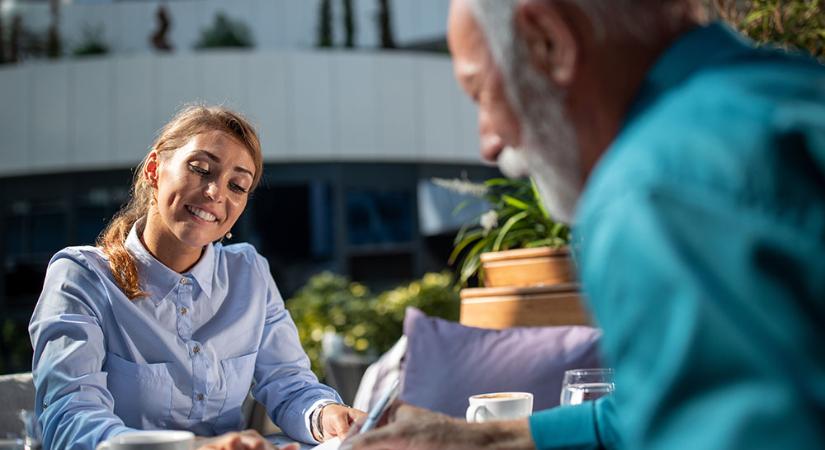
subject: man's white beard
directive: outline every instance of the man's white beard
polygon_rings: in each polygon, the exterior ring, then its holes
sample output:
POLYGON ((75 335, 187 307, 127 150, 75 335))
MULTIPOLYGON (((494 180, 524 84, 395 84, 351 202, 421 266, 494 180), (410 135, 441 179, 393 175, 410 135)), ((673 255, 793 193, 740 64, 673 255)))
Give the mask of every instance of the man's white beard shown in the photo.
POLYGON ((537 71, 531 64, 530 51, 525 41, 515 33, 513 15, 517 0, 476 0, 471 2, 477 18, 484 29, 490 49, 495 61, 502 70, 508 97, 521 122, 521 149, 505 149, 497 160, 505 176, 516 177, 530 175, 536 184, 548 211, 554 220, 570 224, 573 219, 576 205, 582 189, 582 176, 579 158, 579 151, 573 126, 564 114, 564 93, 551 84, 544 74, 537 71))
POLYGON ((533 88, 528 96, 522 96, 530 99, 525 111, 519 111, 522 123, 522 147, 516 149, 509 147, 504 149, 497 160, 502 173, 511 178, 530 176, 536 185, 548 212, 554 220, 569 224, 573 221, 576 204, 581 194, 582 186, 577 146, 573 128, 564 116, 562 100, 549 91, 539 92, 533 88))

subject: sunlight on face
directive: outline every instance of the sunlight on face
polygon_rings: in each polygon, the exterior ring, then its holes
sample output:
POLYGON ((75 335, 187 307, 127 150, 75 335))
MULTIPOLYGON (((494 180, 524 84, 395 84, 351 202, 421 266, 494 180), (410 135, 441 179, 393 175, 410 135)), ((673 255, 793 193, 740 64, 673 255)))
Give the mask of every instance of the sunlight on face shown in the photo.
POLYGON ((190 247, 201 247, 221 238, 229 231, 245 208, 254 175, 254 162, 248 150, 238 141, 219 131, 213 131, 194 136, 183 147, 160 159, 158 167, 157 190, 157 215, 150 215, 150 219, 160 221, 157 228, 171 234, 180 242, 190 247))
MULTIPOLYGON (((563 94, 529 63, 524 41, 513 38, 513 25, 511 20, 485 20, 484 13, 479 16, 485 27, 483 31, 466 1, 456 0, 451 5, 449 28, 449 39, 457 80, 479 106, 479 129, 483 158, 498 162, 503 173, 510 177, 530 176, 534 179, 547 209, 555 220, 572 223, 576 203, 581 194, 582 184, 575 130, 564 114, 563 94), (467 69, 475 66, 489 81, 485 84, 473 79, 473 73, 467 69), (484 101, 492 97, 496 102, 484 101), (491 55, 496 56, 495 64, 491 55)), ((501 8, 511 8, 513 3, 507 2, 507 6, 498 5, 498 11, 490 11, 490 16, 506 14, 501 8)))

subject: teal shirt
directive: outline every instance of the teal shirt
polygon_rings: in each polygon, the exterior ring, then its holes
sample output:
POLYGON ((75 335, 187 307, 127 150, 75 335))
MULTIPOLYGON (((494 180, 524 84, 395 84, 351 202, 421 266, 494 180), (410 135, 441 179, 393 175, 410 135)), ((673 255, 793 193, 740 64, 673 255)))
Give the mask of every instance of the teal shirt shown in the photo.
POLYGON ((825 449, 825 68, 809 59, 753 47, 720 24, 688 32, 665 52, 648 74, 621 131, 592 174, 577 214, 576 249, 582 282, 596 320, 604 330, 602 348, 608 363, 616 369, 617 390, 612 399, 574 408, 561 408, 536 414, 531 420, 531 429, 538 448, 719 449, 825 449))

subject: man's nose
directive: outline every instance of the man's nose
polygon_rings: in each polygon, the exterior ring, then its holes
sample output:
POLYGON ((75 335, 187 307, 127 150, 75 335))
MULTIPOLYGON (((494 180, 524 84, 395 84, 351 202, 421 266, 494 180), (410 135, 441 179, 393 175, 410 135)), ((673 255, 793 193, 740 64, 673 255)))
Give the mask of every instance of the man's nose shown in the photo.
POLYGON ((506 145, 504 140, 496 127, 492 115, 484 108, 479 108, 479 114, 478 119, 479 125, 480 151, 482 158, 488 162, 492 163, 496 163, 499 155, 506 145))

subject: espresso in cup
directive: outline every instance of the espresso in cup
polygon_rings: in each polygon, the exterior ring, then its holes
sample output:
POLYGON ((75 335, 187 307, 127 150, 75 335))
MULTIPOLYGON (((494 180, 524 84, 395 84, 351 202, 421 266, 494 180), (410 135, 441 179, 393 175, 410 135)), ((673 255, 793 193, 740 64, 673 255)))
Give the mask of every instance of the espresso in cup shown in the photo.
POLYGON ((533 394, 525 392, 503 392, 499 393, 489 393, 476 395, 469 397, 469 407, 466 413, 466 418, 468 422, 485 422, 497 420, 510 420, 528 417, 532 414, 533 404, 533 394))

